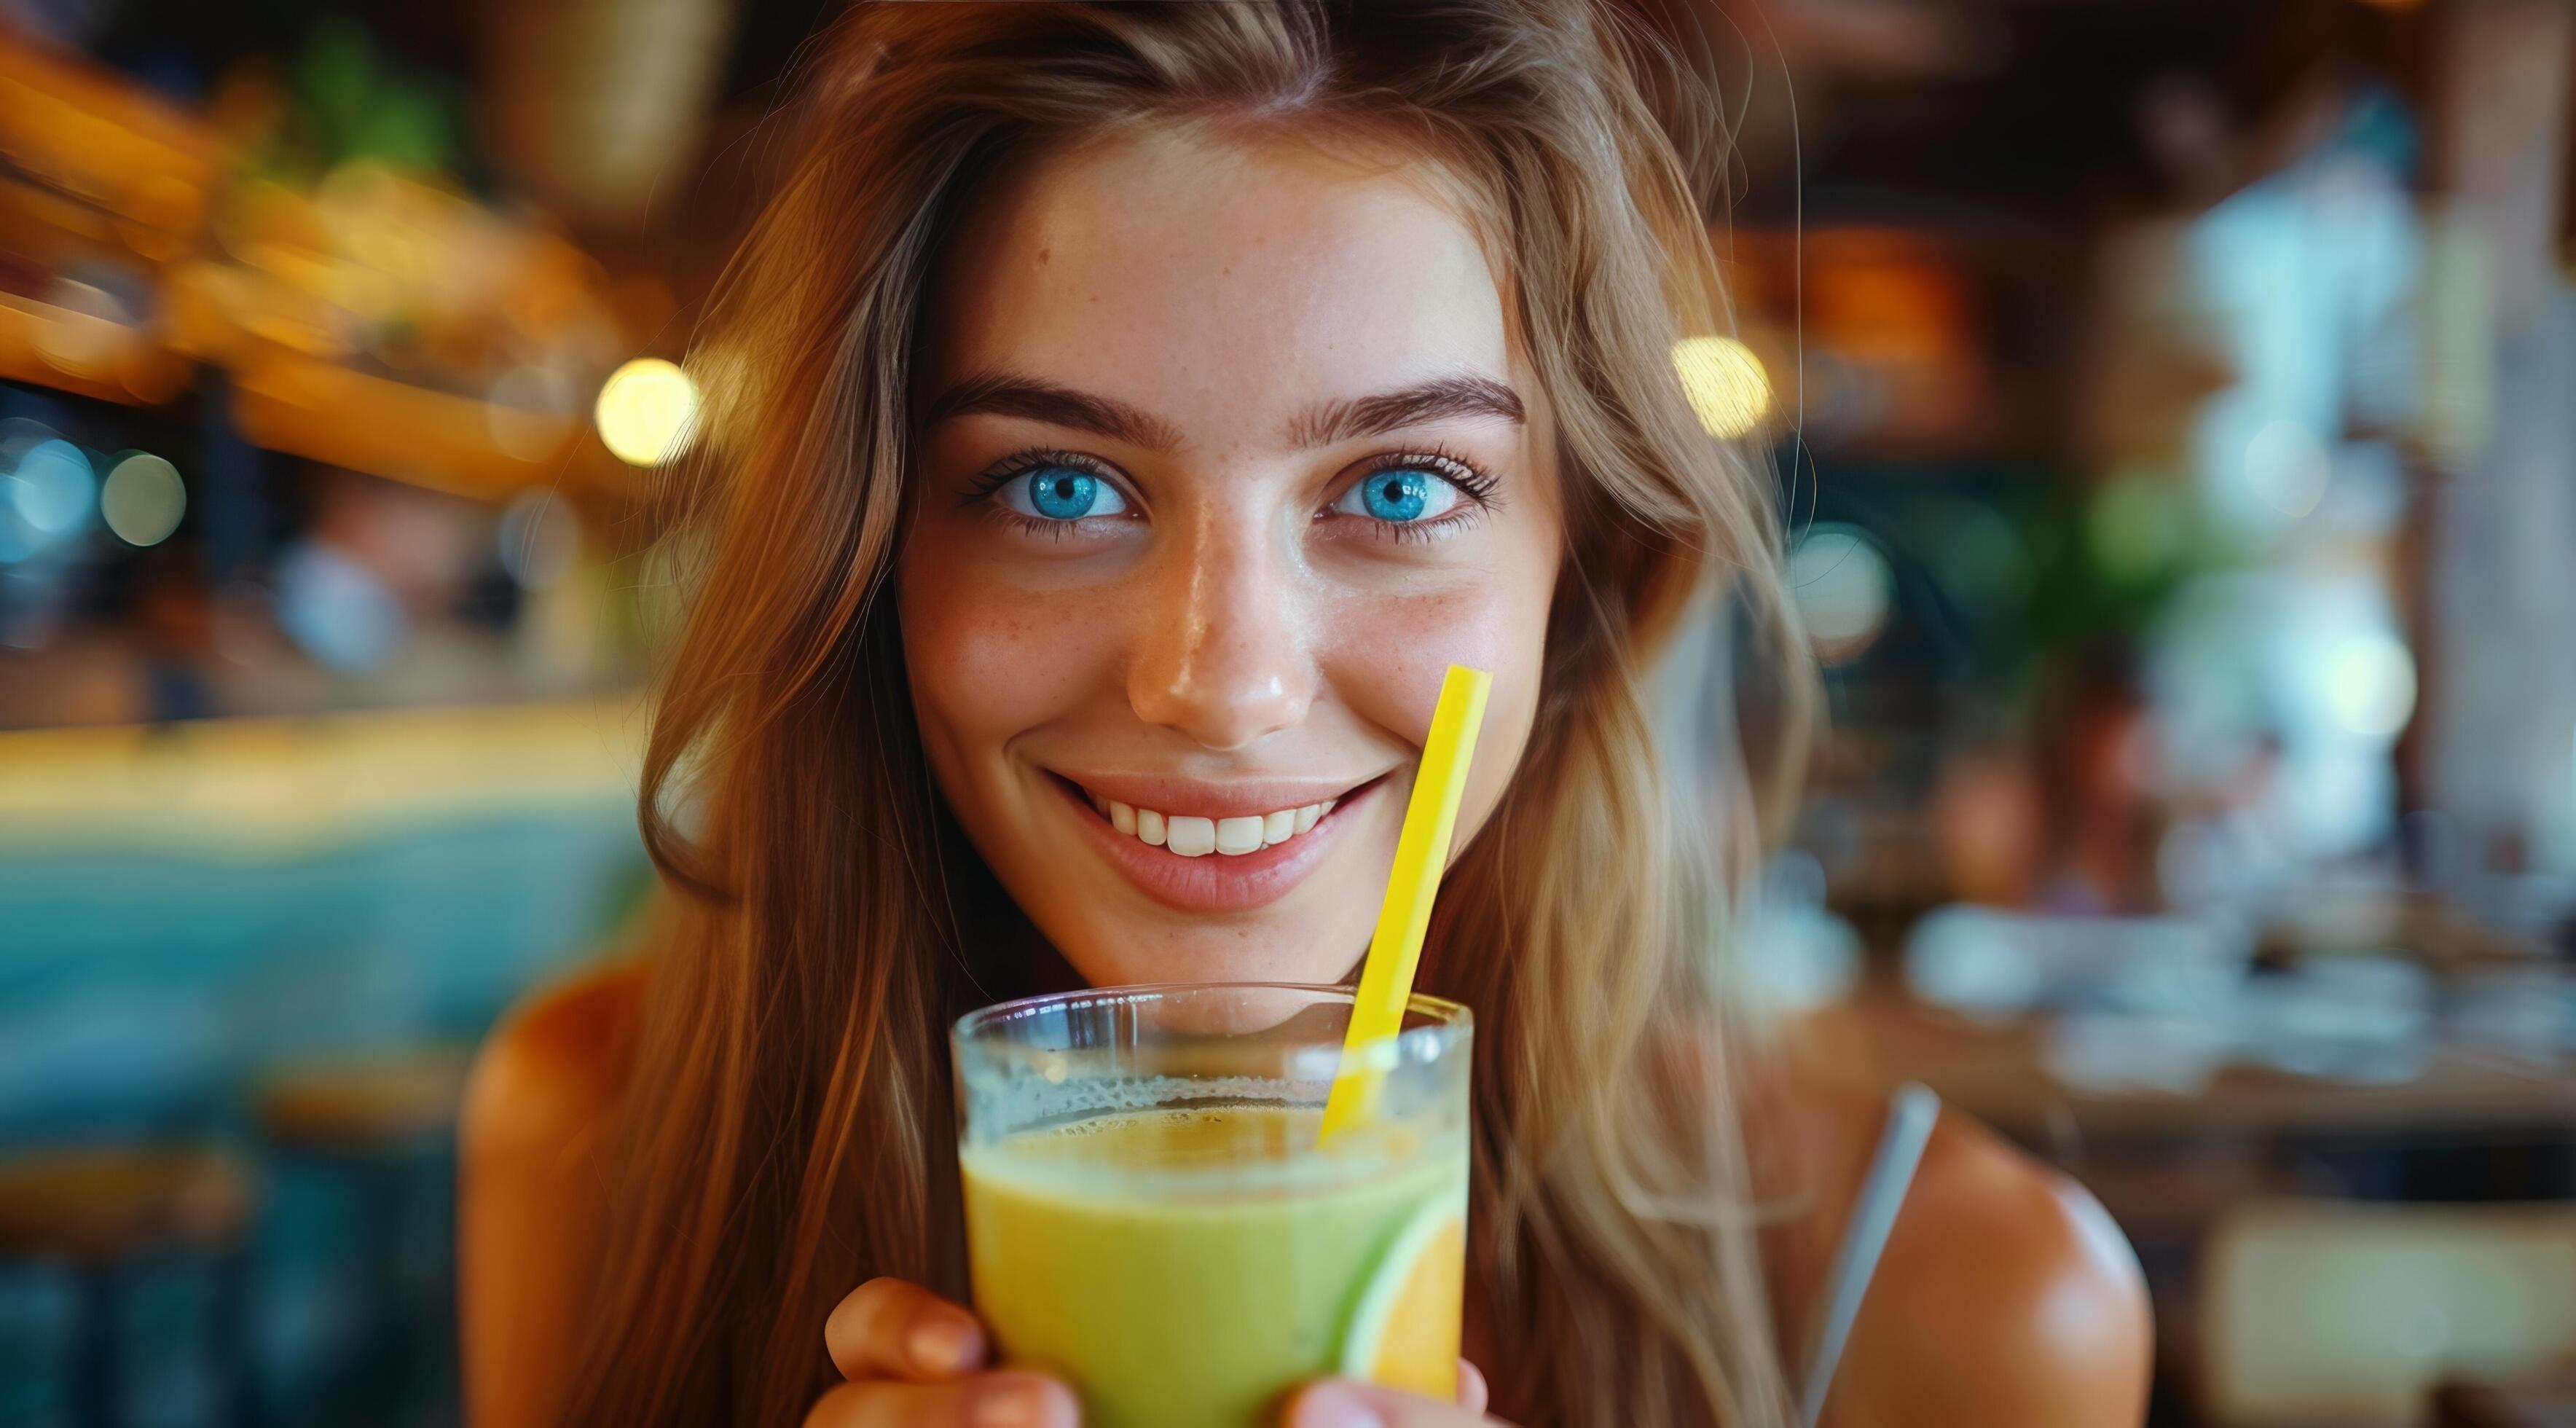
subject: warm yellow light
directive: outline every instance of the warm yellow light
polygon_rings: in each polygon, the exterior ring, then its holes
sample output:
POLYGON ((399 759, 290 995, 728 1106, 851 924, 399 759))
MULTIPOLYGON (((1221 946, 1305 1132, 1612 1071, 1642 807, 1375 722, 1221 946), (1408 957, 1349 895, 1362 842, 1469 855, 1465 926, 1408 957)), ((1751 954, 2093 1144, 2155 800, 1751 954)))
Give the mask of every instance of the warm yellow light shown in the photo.
POLYGON ((1761 362, 1743 342, 1723 335, 1685 338, 1674 346, 1673 358, 1688 399, 1704 428, 1716 437, 1732 440, 1748 435, 1760 426, 1771 405, 1771 387, 1761 362))
POLYGON ((659 358, 637 358, 619 367, 602 387, 594 410, 602 441, 622 460, 637 466, 659 465, 683 453, 692 438, 700 401, 696 384, 679 366, 659 358))

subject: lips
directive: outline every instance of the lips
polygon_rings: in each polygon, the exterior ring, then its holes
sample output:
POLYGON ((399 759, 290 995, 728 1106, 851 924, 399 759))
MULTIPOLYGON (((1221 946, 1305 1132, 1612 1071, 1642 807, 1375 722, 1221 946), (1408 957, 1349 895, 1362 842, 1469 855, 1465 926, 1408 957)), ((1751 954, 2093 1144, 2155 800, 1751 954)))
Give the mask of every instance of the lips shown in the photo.
POLYGON ((1081 781, 1057 774, 1051 777, 1086 838, 1145 894, 1175 909, 1197 912, 1241 911, 1282 897, 1320 863, 1350 824, 1352 809, 1377 793, 1383 774, 1354 786, 1295 782, 1219 785, 1172 779, 1092 778, 1081 781))

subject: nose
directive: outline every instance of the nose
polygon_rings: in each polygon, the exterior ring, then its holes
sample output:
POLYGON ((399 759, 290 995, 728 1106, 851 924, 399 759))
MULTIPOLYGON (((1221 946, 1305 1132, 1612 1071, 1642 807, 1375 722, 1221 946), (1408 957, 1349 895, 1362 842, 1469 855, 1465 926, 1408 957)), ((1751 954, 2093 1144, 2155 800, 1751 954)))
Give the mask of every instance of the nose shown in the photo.
POLYGON ((1290 560, 1251 522, 1234 527, 1216 512, 1192 524, 1151 568, 1152 589, 1133 609, 1135 641, 1128 671, 1128 694, 1133 711, 1146 722, 1173 729, 1210 750, 1235 750, 1303 720, 1314 696, 1316 678, 1290 560))

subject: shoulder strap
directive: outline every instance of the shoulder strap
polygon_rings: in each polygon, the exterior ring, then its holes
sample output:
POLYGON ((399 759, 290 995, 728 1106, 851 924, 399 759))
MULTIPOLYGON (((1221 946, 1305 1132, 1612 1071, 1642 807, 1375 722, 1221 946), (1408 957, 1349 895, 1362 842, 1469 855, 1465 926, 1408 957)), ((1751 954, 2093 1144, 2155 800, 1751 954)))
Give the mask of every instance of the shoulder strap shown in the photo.
POLYGON ((1894 1092, 1882 1133, 1829 1272, 1800 1395, 1800 1421, 1809 1428, 1817 1423, 1847 1338, 1911 1182, 1937 1116, 1939 1101, 1935 1094, 1920 1084, 1908 1083, 1894 1092))

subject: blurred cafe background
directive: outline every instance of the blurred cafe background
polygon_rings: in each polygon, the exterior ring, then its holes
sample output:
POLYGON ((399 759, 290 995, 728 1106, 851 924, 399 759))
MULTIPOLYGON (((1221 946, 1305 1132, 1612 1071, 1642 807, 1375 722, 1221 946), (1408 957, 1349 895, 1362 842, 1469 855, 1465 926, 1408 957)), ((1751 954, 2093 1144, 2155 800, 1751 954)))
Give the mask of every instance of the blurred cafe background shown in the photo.
MULTIPOLYGON (((1819 770, 1739 941, 1788 1054, 1863 1090, 1917 1078, 2093 1187, 2139 1248, 2157 1298, 2159 1424, 2576 1424, 2576 98, 2576 7, 2549 0, 1629 0, 1706 63, 1741 114, 1716 244, 1733 279, 1742 329, 1675 352, 1706 424, 1769 448, 1792 516, 1794 583, 1830 692, 1819 770)), ((460 1071, 475 1039, 524 990, 630 944, 654 887, 632 825, 650 639, 670 601, 649 549, 657 468, 689 440, 693 316, 777 157, 761 120, 827 5, 808 0, 550 0, 550 4, 0 0, 0 1424, 453 1423, 452 1133, 460 1071)))

